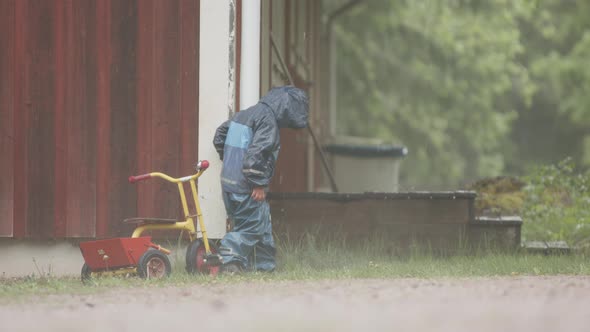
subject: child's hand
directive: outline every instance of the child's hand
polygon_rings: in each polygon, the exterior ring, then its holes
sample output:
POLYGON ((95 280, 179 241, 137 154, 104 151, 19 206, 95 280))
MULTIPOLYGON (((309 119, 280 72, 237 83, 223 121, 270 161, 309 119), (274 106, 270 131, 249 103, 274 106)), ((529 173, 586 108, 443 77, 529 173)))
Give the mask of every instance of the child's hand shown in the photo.
POLYGON ((265 194, 264 187, 255 187, 251 195, 252 198, 257 201, 261 201, 265 200, 265 194))

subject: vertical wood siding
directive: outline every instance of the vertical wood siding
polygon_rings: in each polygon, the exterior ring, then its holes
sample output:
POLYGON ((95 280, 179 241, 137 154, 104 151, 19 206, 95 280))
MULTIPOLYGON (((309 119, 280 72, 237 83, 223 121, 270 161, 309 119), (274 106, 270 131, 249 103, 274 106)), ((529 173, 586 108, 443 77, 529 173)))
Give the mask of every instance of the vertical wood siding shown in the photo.
POLYGON ((15 95, 14 84, 12 84, 15 73, 11 70, 14 66, 14 39, 15 35, 14 24, 15 0, 0 1, 0 71, 1 75, 0 80, 0 192, 0 236, 13 236, 14 194, 14 144, 15 132, 13 126, 14 116, 15 118, 13 103, 15 95))
POLYGON ((0 236, 46 238, 112 236, 127 232, 121 225, 122 219, 139 215, 176 217, 178 204, 175 187, 156 182, 133 186, 127 183, 128 175, 159 170, 177 176, 189 174, 197 157, 199 0, 144 1, 140 0, 64 0, 44 1, 22 0, 0 0, 0 156, 0 236))

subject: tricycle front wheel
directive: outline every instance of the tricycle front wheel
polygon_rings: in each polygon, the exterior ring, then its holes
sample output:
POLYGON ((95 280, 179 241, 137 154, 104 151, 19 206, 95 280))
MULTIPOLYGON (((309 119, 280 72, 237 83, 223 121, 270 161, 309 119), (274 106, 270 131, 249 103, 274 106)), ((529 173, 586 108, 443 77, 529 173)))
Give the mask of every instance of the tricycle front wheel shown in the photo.
MULTIPOLYGON (((187 249, 186 258, 186 269, 188 273, 193 274, 208 274, 214 276, 218 274, 219 270, 219 266, 213 266, 205 262, 206 251, 204 243, 202 239, 196 239, 191 243, 187 249)), ((218 254, 218 250, 216 246, 209 240, 209 246, 212 254, 218 254)))

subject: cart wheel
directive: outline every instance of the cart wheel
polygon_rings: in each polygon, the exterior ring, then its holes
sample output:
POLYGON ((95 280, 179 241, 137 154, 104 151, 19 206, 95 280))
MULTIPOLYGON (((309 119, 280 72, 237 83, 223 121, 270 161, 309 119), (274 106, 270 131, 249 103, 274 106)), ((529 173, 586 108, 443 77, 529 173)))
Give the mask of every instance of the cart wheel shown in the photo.
MULTIPOLYGON (((204 261, 204 257, 206 253, 204 243, 201 239, 197 239, 191 243, 187 249, 186 258, 186 269, 188 273, 193 274, 208 274, 214 276, 218 274, 219 270, 219 266, 208 266, 204 261)), ((209 240, 209 246, 212 254, 217 254, 218 252, 217 246, 216 246, 209 240)))
POLYGON ((82 283, 86 283, 90 281, 91 279, 91 271, 89 266, 85 263, 84 264, 81 271, 81 279, 82 283))
POLYGON ((150 248, 140 257, 137 268, 137 272, 140 277, 146 279, 158 279, 166 277, 170 275, 171 271, 171 265, 167 255, 158 250, 150 248))

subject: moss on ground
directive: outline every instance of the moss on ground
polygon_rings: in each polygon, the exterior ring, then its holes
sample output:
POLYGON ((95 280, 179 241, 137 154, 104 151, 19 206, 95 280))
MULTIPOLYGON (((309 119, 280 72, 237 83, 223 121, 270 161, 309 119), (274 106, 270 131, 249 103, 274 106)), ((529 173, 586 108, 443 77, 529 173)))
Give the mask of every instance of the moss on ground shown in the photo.
POLYGON ((523 181, 514 177, 501 176, 497 177, 481 179, 472 184, 467 187, 468 190, 476 191, 478 195, 475 202, 476 214, 489 216, 512 215, 520 215, 525 201, 526 195, 523 189, 526 185, 523 181))

